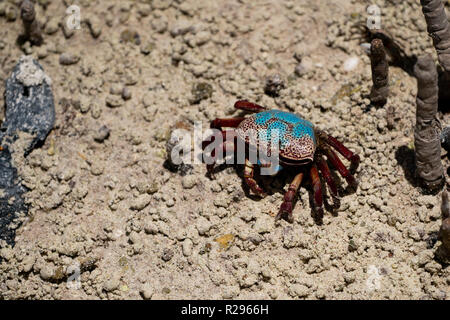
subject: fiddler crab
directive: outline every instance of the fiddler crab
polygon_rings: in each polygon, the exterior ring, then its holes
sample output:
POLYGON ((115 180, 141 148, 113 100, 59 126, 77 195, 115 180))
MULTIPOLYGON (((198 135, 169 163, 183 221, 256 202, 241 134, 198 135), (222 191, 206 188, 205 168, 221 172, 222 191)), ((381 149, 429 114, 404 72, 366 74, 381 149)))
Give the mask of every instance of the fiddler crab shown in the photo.
MULTIPOLYGON (((245 100, 235 102, 234 108, 254 113, 250 117, 217 118, 211 122, 210 128, 220 130, 224 142, 217 147, 224 151, 231 150, 236 153, 238 138, 245 144, 246 152, 245 157, 244 180, 252 192, 262 197, 266 196, 265 192, 259 185, 254 177, 255 167, 262 167, 268 165, 258 160, 251 162, 247 154, 250 148, 257 148, 270 140, 272 130, 278 130, 279 138, 279 148, 278 152, 279 164, 274 173, 275 174, 285 167, 291 167, 296 173, 285 195, 276 219, 286 216, 289 222, 293 222, 292 212, 296 195, 304 177, 309 177, 313 194, 312 205, 316 220, 321 224, 323 216, 323 193, 319 171, 326 182, 333 200, 333 209, 339 208, 340 202, 336 183, 327 163, 331 164, 347 182, 350 187, 354 189, 357 187, 357 182, 353 176, 360 162, 360 157, 351 151, 335 138, 318 129, 310 122, 295 114, 278 110, 268 110, 264 107, 245 100), (333 149, 337 151, 350 162, 350 169, 347 169, 333 149), (256 134, 256 139, 250 139, 248 133, 252 129, 256 134), (223 130, 224 127, 235 128, 231 130, 223 130), (226 139, 227 136, 233 136, 233 139, 226 139)), ((216 159, 214 151, 210 154, 213 158, 213 163, 207 165, 207 170, 212 178, 216 159)), ((212 143, 211 139, 203 140, 203 150, 212 143)), ((265 152, 270 152, 270 148, 266 147, 265 152)))

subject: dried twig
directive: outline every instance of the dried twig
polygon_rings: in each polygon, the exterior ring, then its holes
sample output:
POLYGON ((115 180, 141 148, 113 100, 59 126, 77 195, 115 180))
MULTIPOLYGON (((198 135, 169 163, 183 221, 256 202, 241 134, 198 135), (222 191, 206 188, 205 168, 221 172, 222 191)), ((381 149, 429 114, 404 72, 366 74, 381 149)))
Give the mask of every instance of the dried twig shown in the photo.
POLYGON ((21 19, 22 19, 25 31, 24 37, 28 40, 34 45, 40 45, 43 43, 43 39, 39 22, 36 18, 36 14, 33 2, 29 0, 23 0, 21 6, 21 19))
POLYGON ((387 98, 389 93, 388 82, 388 78, 389 68, 383 43, 381 39, 374 39, 371 43, 371 55, 370 53, 373 86, 370 95, 370 99, 372 103, 376 105, 383 106, 387 102, 387 98))
POLYGON ((425 188, 433 191, 441 188, 443 183, 443 169, 440 156, 440 123, 437 117, 438 101, 438 77, 436 67, 431 55, 426 55, 418 58, 417 62, 414 68, 414 72, 417 79, 418 87, 416 102, 416 124, 414 136, 415 138, 415 157, 417 173, 425 188))

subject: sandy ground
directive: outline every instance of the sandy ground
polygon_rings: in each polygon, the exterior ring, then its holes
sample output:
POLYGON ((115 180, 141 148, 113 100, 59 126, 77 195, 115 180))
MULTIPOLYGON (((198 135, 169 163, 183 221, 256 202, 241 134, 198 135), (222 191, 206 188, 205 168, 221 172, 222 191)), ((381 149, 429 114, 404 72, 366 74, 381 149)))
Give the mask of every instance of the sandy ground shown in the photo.
MULTIPOLYGON (((65 22, 69 1, 38 0, 37 13, 44 26, 45 43, 42 47, 18 46, 15 39, 23 32, 15 1, 0 1, 0 85, 4 91, 4 81, 24 52, 37 58, 52 79, 57 117, 56 125, 43 147, 34 151, 25 159, 15 152, 14 160, 29 191, 25 197, 30 206, 29 217, 22 217, 14 248, 0 244, 0 299, 299 299, 449 299, 450 269, 432 259, 438 244, 429 240, 440 229, 440 196, 423 195, 415 185, 413 151, 416 81, 404 71, 393 66, 390 70, 391 95, 385 108, 369 108, 370 62, 360 44, 362 34, 352 26, 365 21, 368 1, 182 0, 125 1, 75 1, 81 8, 82 28, 64 33, 58 25, 65 22), (260 201, 245 194, 242 183, 242 169, 229 167, 219 171, 216 180, 207 179, 205 166, 195 164, 191 173, 183 177, 164 168, 167 141, 174 127, 192 128, 195 121, 201 121, 206 128, 213 118, 236 116, 232 103, 241 97, 280 110, 296 112, 339 139, 361 156, 362 162, 356 176, 361 184, 355 193, 343 193, 341 211, 335 216, 327 212, 322 226, 312 220, 308 189, 303 187, 294 211, 294 223, 273 221, 291 177, 284 175, 263 182, 273 194, 260 201), (286 84, 277 99, 264 94, 265 78, 278 72, 286 84), (390 105, 395 111, 394 129, 387 129, 386 110, 390 105), (211 95, 198 96, 193 89, 200 84, 213 89, 211 95), (345 62, 355 56, 359 62, 352 70, 345 70, 345 62)), ((434 53, 417 1, 373 1, 382 8, 382 22, 410 54, 434 53)), ((440 115, 444 125, 449 117, 440 115)), ((340 178, 343 190, 347 183, 340 178)))

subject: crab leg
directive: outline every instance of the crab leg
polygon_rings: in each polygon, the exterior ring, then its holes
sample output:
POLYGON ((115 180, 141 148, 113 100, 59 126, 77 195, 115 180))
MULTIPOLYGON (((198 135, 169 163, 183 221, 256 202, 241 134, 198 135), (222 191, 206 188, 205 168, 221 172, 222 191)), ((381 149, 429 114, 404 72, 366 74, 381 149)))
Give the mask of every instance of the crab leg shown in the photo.
POLYGON ((262 197, 265 197, 266 195, 264 191, 258 184, 254 178, 254 167, 252 163, 247 159, 245 161, 244 175, 244 179, 249 188, 256 194, 262 197))
POLYGON ((335 138, 329 135, 327 135, 327 143, 334 148, 343 156, 352 163, 351 164, 350 170, 351 172, 355 172, 359 165, 360 160, 359 156, 351 151, 335 138))
POLYGON ((236 117, 234 118, 217 118, 211 122, 210 127, 211 128, 221 129, 223 127, 230 127, 235 128, 246 118, 242 117, 236 117))
POLYGON ((322 188, 320 179, 317 167, 313 164, 314 165, 311 165, 310 173, 311 181, 313 188, 313 197, 314 209, 316 213, 316 217, 317 221, 322 222, 323 216, 324 215, 323 208, 323 203, 322 188))
POLYGON ((345 178, 347 182, 350 186, 355 187, 357 186, 357 183, 354 177, 344 165, 334 151, 329 148, 326 148, 325 150, 328 159, 332 164, 339 172, 341 176, 345 178))
POLYGON ((293 222, 292 209, 293 211, 293 202, 299 188, 301 184, 303 177, 303 173, 298 173, 294 178, 288 189, 289 190, 285 193, 283 203, 281 204, 279 212, 276 217, 276 220, 279 220, 282 216, 283 215, 287 214, 288 216, 288 221, 293 222))
MULTIPOLYGON (((223 150, 223 155, 227 155, 229 151, 230 152, 235 152, 236 150, 235 139, 236 135, 234 131, 234 130, 221 131, 223 139, 222 143, 218 146, 218 148, 223 150), (232 139, 229 138, 232 137, 232 139)), ((216 160, 215 157, 215 152, 216 148, 211 151, 211 157, 215 158, 214 159, 214 163, 205 165, 207 166, 207 172, 212 175, 212 173, 214 169, 216 160)), ((214 141, 204 141, 203 140, 202 145, 204 151, 206 147, 214 141)))
MULTIPOLYGON (((246 118, 242 117, 238 117, 236 118, 217 118, 211 122, 210 127, 212 129, 219 129, 222 130, 222 134, 224 143, 226 140, 227 142, 227 135, 232 132, 235 136, 235 133, 230 130, 225 131, 223 130, 222 129, 222 126, 227 127, 236 127, 246 118)), ((212 141, 203 141, 202 144, 202 148, 204 151, 206 147, 214 141, 215 140, 209 139, 212 141)), ((207 172, 212 173, 213 168, 214 170, 215 163, 211 164, 207 164, 207 172)), ((221 147, 223 147, 224 152, 227 147, 226 144, 221 144, 221 147)), ((211 157, 215 157, 215 152, 214 149, 211 153, 211 157)))
POLYGON ((238 109, 247 111, 252 112, 260 112, 264 110, 266 110, 266 108, 264 107, 248 101, 246 100, 238 100, 234 105, 235 108, 238 109))
POLYGON ((329 168, 325 160, 321 154, 318 158, 318 167, 324 178, 329 188, 331 195, 333 199, 333 205, 336 209, 340 206, 340 202, 336 185, 329 168))
MULTIPOLYGON (((228 154, 228 152, 235 152, 236 150, 236 146, 233 141, 223 141, 219 146, 219 148, 222 148, 224 156, 228 154)), ((212 175, 216 162, 216 160, 218 159, 214 158, 214 163, 206 165, 207 169, 207 172, 212 175)), ((211 157, 215 157, 215 151, 214 149, 211 153, 211 157)))
MULTIPOLYGON (((221 130, 221 133, 223 138, 223 142, 226 142, 227 140, 234 141, 234 139, 236 136, 236 134, 234 130, 221 130), (233 139, 233 140, 230 138, 231 136, 233 139)), ((202 149, 205 150, 205 148, 213 142, 215 141, 212 139, 213 135, 206 140, 202 141, 202 149)))

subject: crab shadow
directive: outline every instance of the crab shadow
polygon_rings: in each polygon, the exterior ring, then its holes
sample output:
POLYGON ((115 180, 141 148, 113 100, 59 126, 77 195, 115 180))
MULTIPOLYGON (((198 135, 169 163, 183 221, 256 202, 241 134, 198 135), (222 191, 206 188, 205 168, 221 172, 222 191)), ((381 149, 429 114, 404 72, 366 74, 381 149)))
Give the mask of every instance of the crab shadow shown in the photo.
POLYGON ((450 112, 450 94, 448 89, 447 89, 450 85, 450 75, 447 74, 446 75, 441 66, 438 66, 438 76, 439 74, 438 83, 439 93, 438 106, 438 110, 442 112, 442 113, 446 113, 450 112))
MULTIPOLYGON (((294 177, 299 172, 299 168, 294 168, 288 167, 273 176, 260 175, 259 169, 255 166, 255 179, 266 192, 269 195, 279 194, 284 196, 285 192, 285 187, 289 185, 294 177)), ((325 211, 330 213, 334 216, 338 215, 340 201, 338 200, 342 197, 355 193, 357 189, 350 187, 342 188, 343 181, 332 168, 332 164, 329 164, 333 178, 338 188, 339 199, 333 199, 328 191, 326 183, 321 176, 321 182, 323 199, 323 203, 325 211)), ((260 201, 264 198, 251 193, 251 190, 245 182, 244 175, 244 165, 240 165, 220 164, 213 169, 213 175, 229 169, 234 169, 234 172, 241 178, 241 186, 245 196, 250 199, 256 201, 260 201)), ((322 225, 322 218, 315 209, 313 188, 309 180, 308 165, 300 169, 305 173, 305 177, 300 187, 305 189, 308 194, 308 199, 311 210, 311 216, 318 225, 322 225)), ((294 212, 298 202, 305 203, 299 191, 293 202, 294 212)), ((288 221, 287 216, 282 216, 282 218, 288 221)))
POLYGON ((415 163, 415 157, 414 150, 411 149, 404 145, 398 148, 395 153, 395 157, 398 163, 401 167, 403 171, 405 177, 409 184, 414 187, 418 187, 417 179, 415 177, 416 166, 415 163))

